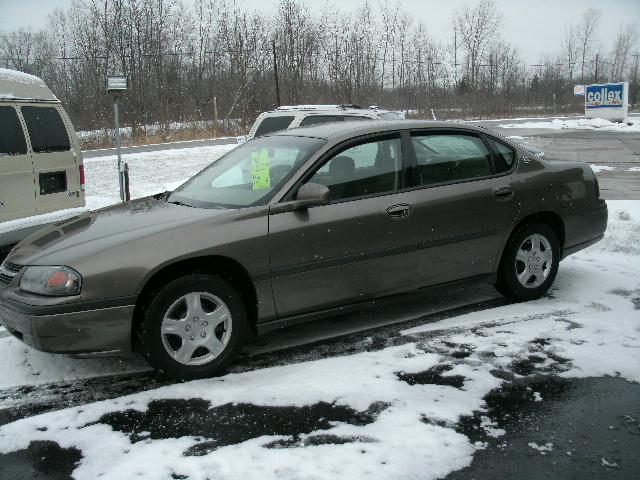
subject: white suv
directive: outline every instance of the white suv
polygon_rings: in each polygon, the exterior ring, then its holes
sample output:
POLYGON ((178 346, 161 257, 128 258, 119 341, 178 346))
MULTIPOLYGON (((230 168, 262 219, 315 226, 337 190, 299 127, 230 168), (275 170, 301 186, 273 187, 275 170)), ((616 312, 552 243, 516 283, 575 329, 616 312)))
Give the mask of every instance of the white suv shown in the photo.
POLYGON ((375 107, 364 109, 354 105, 302 105, 298 106, 286 106, 280 107, 276 110, 262 113, 258 116, 249 133, 243 140, 247 140, 276 131, 322 123, 359 120, 399 120, 405 118, 401 113, 392 111, 380 110, 375 107))

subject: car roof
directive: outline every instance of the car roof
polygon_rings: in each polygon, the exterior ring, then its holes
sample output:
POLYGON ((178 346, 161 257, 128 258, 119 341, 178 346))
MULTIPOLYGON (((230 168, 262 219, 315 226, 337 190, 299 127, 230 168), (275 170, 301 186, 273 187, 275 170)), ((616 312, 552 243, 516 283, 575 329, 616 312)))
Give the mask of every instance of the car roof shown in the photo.
POLYGON ((60 102, 47 86, 41 78, 14 70, 0 68, 0 101, 28 101, 51 102, 60 102))
POLYGON ((479 132, 486 132, 486 131, 472 125, 453 122, 422 120, 370 120, 366 121, 355 121, 326 123, 283 130, 271 133, 263 136, 301 136, 318 138, 337 141, 363 135, 378 133, 393 132, 406 130, 425 129, 451 129, 472 131, 479 132))

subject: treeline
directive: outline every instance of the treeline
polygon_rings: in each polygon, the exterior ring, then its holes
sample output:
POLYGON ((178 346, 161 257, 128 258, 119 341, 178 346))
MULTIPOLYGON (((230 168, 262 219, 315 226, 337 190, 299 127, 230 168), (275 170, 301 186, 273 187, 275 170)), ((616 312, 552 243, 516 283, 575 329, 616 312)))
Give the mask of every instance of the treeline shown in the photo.
POLYGON ((449 38, 436 41, 419 18, 396 2, 364 3, 350 13, 330 8, 315 13, 303 0, 284 0, 274 5, 273 14, 244 11, 233 0, 76 0, 69 9, 53 11, 44 31, 20 30, 0 33, 0 65, 42 76, 67 107, 78 130, 102 129, 112 125, 111 103, 104 86, 108 74, 127 74, 131 85, 121 102, 124 123, 130 126, 134 137, 144 135, 146 125, 156 124, 156 131, 169 132, 172 122, 212 121, 217 113, 221 126, 243 131, 258 113, 276 105, 274 58, 278 69, 281 104, 326 103, 378 105, 384 108, 410 110, 414 116, 452 118, 520 113, 579 111, 581 99, 573 97, 573 83, 631 80, 637 75, 636 25, 622 26, 615 39, 607 39, 607 50, 598 37, 598 10, 588 8, 575 24, 566 26, 558 51, 542 55, 535 65, 527 64, 522 54, 502 36, 504 18, 492 0, 483 0, 474 7, 464 7, 452 15, 449 38))

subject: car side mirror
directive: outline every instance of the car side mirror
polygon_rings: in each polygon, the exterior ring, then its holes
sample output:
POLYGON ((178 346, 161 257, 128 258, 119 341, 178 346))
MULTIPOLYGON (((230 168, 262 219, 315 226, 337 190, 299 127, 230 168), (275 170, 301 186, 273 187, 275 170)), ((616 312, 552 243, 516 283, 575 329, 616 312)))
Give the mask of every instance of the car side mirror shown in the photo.
POLYGON ((296 199, 291 201, 279 203, 271 206, 270 211, 271 214, 290 212, 308 208, 314 206, 325 205, 329 203, 330 196, 330 192, 327 186, 313 183, 306 183, 300 187, 296 195, 296 199))

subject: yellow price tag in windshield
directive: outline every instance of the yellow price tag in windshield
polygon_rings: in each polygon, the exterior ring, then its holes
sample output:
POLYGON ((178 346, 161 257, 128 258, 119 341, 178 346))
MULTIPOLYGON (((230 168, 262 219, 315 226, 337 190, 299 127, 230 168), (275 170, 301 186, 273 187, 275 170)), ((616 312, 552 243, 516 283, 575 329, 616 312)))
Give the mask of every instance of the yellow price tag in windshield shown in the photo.
POLYGON ((253 190, 268 189, 270 188, 270 165, 268 151, 266 148, 252 152, 251 156, 252 164, 252 170, 253 190))

